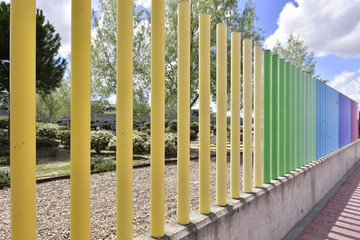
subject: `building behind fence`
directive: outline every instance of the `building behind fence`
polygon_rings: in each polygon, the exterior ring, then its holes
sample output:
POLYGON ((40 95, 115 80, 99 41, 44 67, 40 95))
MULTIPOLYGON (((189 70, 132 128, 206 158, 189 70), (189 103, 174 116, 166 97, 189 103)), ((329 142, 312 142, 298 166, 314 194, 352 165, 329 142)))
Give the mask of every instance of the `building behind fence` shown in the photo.
MULTIPOLYGON (((358 138, 357 103, 313 78, 266 49, 263 55, 261 46, 254 46, 254 80, 252 76, 252 39, 243 39, 241 58, 241 34, 235 31, 231 36, 231 126, 230 198, 240 197, 240 168, 243 167, 243 192, 251 192, 253 187, 261 187, 263 182, 268 182, 343 146, 358 138), (240 167, 240 96, 243 92, 243 165, 240 167), (252 134, 252 82, 254 82, 254 138, 252 134), (243 67, 241 74, 241 59, 243 67)), ((11 215, 12 239, 36 239, 35 106, 35 0, 11 0, 11 42, 10 46, 11 82, 11 112, 11 215)), ((90 239, 90 72, 91 0, 72 0, 71 120, 71 239, 90 239)), ((116 120, 117 146, 117 239, 132 239, 132 123, 132 88, 133 6, 132 1, 118 0, 117 67, 117 115, 116 120)), ((165 87, 164 83, 165 29, 165 1, 154 1, 152 2, 151 59, 151 190, 151 236, 161 238, 164 234, 164 151, 165 87)), ((189 201, 190 181, 189 174, 190 104, 190 1, 179 2, 178 29, 178 219, 179 224, 188 224, 190 209, 189 201)), ((200 83, 199 126, 200 133, 199 152, 199 212, 205 214, 210 213, 210 14, 200 14, 199 45, 199 79, 200 83)), ((217 26, 217 114, 216 205, 225 206, 227 197, 226 188, 226 134, 227 28, 226 24, 220 22, 217 26)))

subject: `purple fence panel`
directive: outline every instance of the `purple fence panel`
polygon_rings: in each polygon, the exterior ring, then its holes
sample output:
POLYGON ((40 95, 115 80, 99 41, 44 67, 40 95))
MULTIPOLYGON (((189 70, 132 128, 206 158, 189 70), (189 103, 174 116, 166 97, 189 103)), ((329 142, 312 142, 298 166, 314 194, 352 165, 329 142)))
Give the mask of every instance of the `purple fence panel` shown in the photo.
POLYGON ((339 93, 339 148, 343 147, 351 142, 351 100, 343 94, 339 93))

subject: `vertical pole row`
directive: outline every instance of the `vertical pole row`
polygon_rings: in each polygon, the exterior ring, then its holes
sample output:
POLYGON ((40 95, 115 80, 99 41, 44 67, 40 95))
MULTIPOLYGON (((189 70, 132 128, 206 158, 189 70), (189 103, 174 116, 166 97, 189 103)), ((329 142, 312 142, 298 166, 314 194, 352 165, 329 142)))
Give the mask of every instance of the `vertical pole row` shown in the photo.
POLYGON ((226 186, 227 182, 226 178, 227 152, 227 118, 226 114, 227 110, 227 25, 223 23, 219 23, 217 26, 217 35, 216 58, 216 92, 217 96, 216 99, 217 103, 216 126, 216 152, 216 204, 222 206, 226 205, 226 199, 227 193, 226 186))
POLYGON ((151 157, 151 194, 150 233, 152 237, 160 237, 164 236, 164 223, 165 219, 164 212, 164 172, 165 162, 164 141, 165 129, 164 125, 165 113, 165 1, 163 0, 158 1, 152 0, 151 29, 151 157))
POLYGON ((189 148, 190 144, 190 2, 186 0, 186 1, 179 2, 178 7, 178 72, 178 139, 178 149, 177 154, 178 158, 178 176, 177 187, 178 193, 177 216, 178 223, 183 224, 189 224, 190 202, 190 152, 189 148))
POLYGON ((243 191, 247 193, 252 191, 252 40, 248 38, 243 40, 243 92, 243 106, 244 116, 243 139, 244 143, 243 156, 243 191))
POLYGON ((241 71, 241 36, 240 32, 232 32, 231 37, 231 131, 231 135, 230 166, 230 198, 240 198, 240 109, 241 81, 240 77, 241 71))
POLYGON ((271 58, 271 101, 270 99, 271 105, 271 139, 270 143, 271 145, 270 149, 271 153, 271 160, 270 164, 271 172, 271 179, 277 179, 278 177, 278 128, 279 124, 278 113, 278 98, 279 100, 278 91, 279 82, 278 79, 278 55, 272 55, 271 58))
POLYGON ((270 121, 271 123, 271 77, 270 79, 271 71, 271 50, 264 50, 263 55, 263 183, 270 183, 270 169, 271 137, 271 131, 270 133, 271 126, 270 121))
POLYGON ((133 219, 132 208, 133 204, 132 199, 133 194, 132 190, 133 186, 133 169, 132 165, 133 159, 133 151, 132 147, 133 141, 133 84, 133 1, 118 0, 117 4, 117 32, 122 34, 117 34, 117 105, 116 109, 117 125, 116 129, 117 143, 116 159, 117 163, 116 174, 117 181, 116 186, 117 202, 117 212, 116 216, 117 230, 117 239, 132 239, 132 225, 133 219))
POLYGON ((210 214, 210 15, 206 13, 200 14, 199 49, 199 209, 200 213, 206 214, 210 214))
POLYGON ((262 105, 262 86, 263 88, 262 79, 262 45, 256 45, 254 51, 254 132, 254 187, 262 187, 262 153, 263 149, 262 144, 262 125, 263 127, 262 120, 263 122, 262 116, 263 112, 262 105))
POLYGON ((300 158, 300 166, 304 165, 305 147, 304 149, 305 144, 304 140, 305 134, 305 128, 304 124, 305 124, 304 104, 304 92, 305 94, 304 87, 304 77, 303 72, 300 68, 299 70, 299 74, 300 94, 300 119, 299 123, 300 127, 300 150, 299 154, 300 158))
POLYGON ((35 59, 36 55, 36 44, 35 40, 36 18, 35 0, 21 1, 23 0, 11 0, 10 31, 10 116, 11 121, 10 130, 10 150, 11 162, 10 166, 11 176, 11 238, 15 240, 36 239, 36 154, 35 113, 35 101, 36 63, 35 59))
POLYGON ((278 152, 278 160, 279 158, 278 165, 278 175, 280 176, 284 176, 284 171, 285 149, 285 86, 286 88, 285 78, 284 73, 285 75, 285 60, 283 59, 279 59, 279 75, 278 94, 279 98, 278 105, 279 112, 278 113, 278 152))
POLYGON ((73 0, 72 5, 71 48, 72 51, 71 72, 71 157, 71 177, 70 182, 71 190, 70 194, 71 200, 71 216, 70 239, 90 239, 90 130, 91 112, 90 101, 91 85, 90 87, 91 77, 91 0, 73 0))
POLYGON ((284 171, 286 174, 290 173, 291 168, 290 163, 292 157, 291 154, 291 143, 293 140, 291 134, 291 125, 290 127, 291 121, 291 87, 290 85, 292 80, 291 77, 291 66, 290 62, 286 62, 285 65, 285 125, 284 123, 285 129, 285 146, 284 144, 285 152, 285 164, 284 171))

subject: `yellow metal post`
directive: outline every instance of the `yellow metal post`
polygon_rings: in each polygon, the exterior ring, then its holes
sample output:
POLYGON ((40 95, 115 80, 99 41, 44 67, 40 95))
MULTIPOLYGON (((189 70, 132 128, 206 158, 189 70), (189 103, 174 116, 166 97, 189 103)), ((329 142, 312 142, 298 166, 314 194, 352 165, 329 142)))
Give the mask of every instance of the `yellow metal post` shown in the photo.
POLYGON ((216 193, 216 204, 222 206, 226 205, 227 190, 226 189, 227 179, 226 181, 227 147, 227 79, 227 24, 221 23, 217 25, 217 29, 216 64, 216 92, 217 96, 216 99, 217 103, 216 124, 216 193))
POLYGON ((70 179, 71 190, 70 194, 71 200, 71 215, 70 238, 82 240, 90 239, 90 124, 91 118, 90 99, 91 85, 90 87, 91 69, 91 0, 72 0, 72 7, 71 42, 71 119, 71 181, 70 179))
POLYGON ((252 192, 252 40, 248 38, 243 40, 243 111, 244 115, 243 117, 244 121, 243 134, 243 140, 244 144, 243 149, 243 191, 247 193, 252 192))
POLYGON ((133 157, 133 84, 133 2, 125 0, 118 0, 117 5, 117 36, 117 106, 116 110, 117 124, 116 130, 117 142, 117 149, 116 153, 117 165, 116 171, 117 183, 117 213, 116 217, 117 229, 117 239, 132 239, 132 224, 133 220, 132 207, 133 169, 132 165, 133 157))
POLYGON ((199 49, 199 179, 199 212, 205 214, 210 214, 210 15, 205 13, 200 14, 199 49))
POLYGON ((35 19, 36 7, 35 0, 11 0, 10 31, 10 117, 11 121, 10 128, 10 152, 11 160, 10 164, 11 178, 11 239, 16 240, 32 240, 36 239, 36 158, 35 107, 35 94, 36 64, 35 66, 36 48, 35 38, 36 24, 35 19))
POLYGON ((152 0, 151 11, 151 83, 151 210, 150 233, 152 237, 160 237, 164 236, 164 200, 165 196, 164 189, 165 185, 164 180, 165 154, 164 149, 164 135, 165 129, 164 125, 165 117, 165 0, 152 0))
POLYGON ((240 32, 232 32, 231 37, 231 133, 230 138, 231 136, 230 165, 230 194, 231 198, 240 198, 240 102, 241 88, 240 86, 241 82, 240 78, 241 70, 241 36, 240 32))
POLYGON ((262 54, 263 56, 262 49, 262 45, 257 45, 254 49, 254 183, 255 187, 262 187, 262 54))
POLYGON ((178 4, 178 132, 178 149, 177 153, 178 159, 178 181, 177 189, 178 193, 177 216, 177 220, 179 224, 189 224, 190 202, 190 1, 184 0, 178 4))
POLYGON ((226 124, 226 99, 227 71, 227 37, 226 24, 222 23, 216 24, 216 109, 217 107, 216 114, 216 204, 220 206, 226 206, 226 143, 227 136, 226 131, 227 131, 226 124))

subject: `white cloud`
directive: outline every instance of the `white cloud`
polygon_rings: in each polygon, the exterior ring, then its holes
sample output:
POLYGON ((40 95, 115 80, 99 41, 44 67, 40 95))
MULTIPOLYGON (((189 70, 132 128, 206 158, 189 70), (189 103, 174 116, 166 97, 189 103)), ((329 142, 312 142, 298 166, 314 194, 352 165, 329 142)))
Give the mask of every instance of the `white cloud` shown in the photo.
POLYGON ((338 91, 358 102, 360 102, 360 71, 352 72, 347 72, 345 71, 335 76, 333 80, 328 83, 329 85, 338 91))
POLYGON ((284 43, 290 33, 296 34, 303 38, 306 45, 308 45, 310 50, 314 51, 317 56, 324 56, 328 54, 333 54, 344 57, 360 57, 360 48, 358 47, 360 40, 360 0, 348 0, 344 1, 336 0, 295 0, 298 4, 297 8, 293 3, 287 3, 282 10, 277 22, 278 28, 271 36, 266 39, 265 44, 268 48, 272 48, 277 40, 284 43))
POLYGON ((149 8, 151 5, 151 0, 136 0, 136 5, 141 5, 145 7, 145 8, 149 8))

